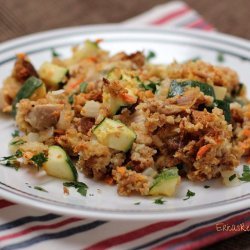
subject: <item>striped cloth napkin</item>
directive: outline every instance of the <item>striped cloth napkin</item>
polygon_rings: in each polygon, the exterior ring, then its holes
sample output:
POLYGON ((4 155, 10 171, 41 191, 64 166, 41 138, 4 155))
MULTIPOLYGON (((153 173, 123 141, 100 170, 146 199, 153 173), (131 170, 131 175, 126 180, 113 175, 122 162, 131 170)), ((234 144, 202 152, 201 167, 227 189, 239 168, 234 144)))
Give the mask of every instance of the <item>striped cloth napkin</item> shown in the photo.
MULTIPOLYGON (((212 216, 187 220, 143 222, 107 221, 73 218, 45 212, 29 208, 0 199, 0 249, 4 250, 25 249, 40 250, 57 248, 62 250, 83 249, 93 250, 108 249, 197 249, 227 238, 241 232, 239 231, 228 231, 222 230, 222 225, 241 225, 250 226, 250 214, 248 209, 233 212, 218 216, 212 216)), ((197 12, 191 9, 182 2, 177 1, 158 6, 143 14, 126 21, 124 24, 143 24, 179 27, 193 28, 212 31, 213 27, 202 19, 197 12)))

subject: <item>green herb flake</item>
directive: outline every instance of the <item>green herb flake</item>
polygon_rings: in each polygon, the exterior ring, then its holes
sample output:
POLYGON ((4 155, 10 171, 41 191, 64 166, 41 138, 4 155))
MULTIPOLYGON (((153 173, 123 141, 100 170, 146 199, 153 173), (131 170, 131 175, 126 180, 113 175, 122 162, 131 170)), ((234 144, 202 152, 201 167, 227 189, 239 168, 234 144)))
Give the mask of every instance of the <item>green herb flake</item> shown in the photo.
POLYGON ((133 170, 133 167, 131 166, 126 166, 126 169, 129 170, 133 170))
POLYGON ((20 131, 16 130, 11 134, 13 138, 18 137, 19 136, 19 132, 20 131))
POLYGON ((22 157, 23 153, 22 155, 22 151, 19 150, 18 149, 14 155, 12 155, 0 158, 0 162, 6 161, 9 160, 16 160, 18 158, 22 157))
POLYGON ((210 186, 206 185, 203 187, 206 189, 210 188, 210 186))
POLYGON ((140 205, 140 202, 135 202, 134 205, 140 205))
POLYGON ((17 140, 10 143, 10 145, 16 145, 16 146, 24 144, 26 142, 24 140, 20 139, 21 140, 17 140))
POLYGON ((74 187, 77 191, 79 193, 83 196, 86 196, 88 187, 85 183, 81 182, 65 182, 62 184, 66 187, 74 187))
POLYGON ((15 154, 16 157, 19 158, 23 156, 23 154, 21 150, 17 150, 15 154))
POLYGON ((182 199, 185 200, 191 199, 189 198, 195 196, 195 193, 189 190, 188 190, 186 194, 186 198, 182 199))
POLYGON ((9 167, 15 168, 16 171, 20 170, 18 169, 20 168, 16 165, 18 157, 19 158, 23 156, 22 151, 18 150, 17 150, 15 154, 8 156, 0 158, 0 164, 4 166, 9 167))
POLYGON ((200 58, 202 57, 197 57, 199 56, 195 57, 194 57, 187 60, 182 63, 186 63, 191 62, 195 62, 202 59, 200 58))
POLYGON ((42 167, 43 163, 45 163, 48 159, 45 155, 44 153, 40 153, 38 154, 33 156, 31 159, 40 169, 42 167))
POLYGON ((190 61, 195 62, 201 59, 200 57, 193 57, 195 58, 191 58, 190 61))
POLYGON ((43 188, 38 186, 34 186, 34 190, 35 189, 39 191, 45 192, 49 193, 48 192, 47 190, 43 188))
POLYGON ((221 52, 220 51, 217 55, 217 61, 220 62, 224 62, 225 61, 224 54, 221 52))
POLYGON ((149 61, 154 58, 156 57, 156 56, 155 52, 154 52, 150 50, 147 55, 146 58, 147 61, 149 61))
POLYGON ((4 164, 3 165, 7 167, 14 168, 17 172, 19 169, 19 167, 12 161, 8 161, 4 164))
POLYGON ((143 88, 143 89, 152 91, 153 94, 154 92, 154 95, 157 89, 157 85, 159 85, 159 83, 149 82, 151 83, 147 84, 142 83, 138 86, 141 88, 143 88))
POLYGON ((61 56, 53 47, 51 50, 52 57, 60 57, 61 56))
POLYGON ((15 155, 9 155, 11 156, 2 157, 0 160, 0 162, 2 162, 15 159, 15 155))
POLYGON ((250 182, 250 167, 246 165, 243 165, 243 171, 242 175, 239 179, 242 181, 250 182))
POLYGON ((157 198, 159 199, 155 199, 154 202, 154 203, 160 205, 162 205, 166 202, 162 199, 164 198, 157 198))
POLYGON ((236 178, 236 174, 234 174, 229 177, 229 181, 231 181, 235 179, 236 178))
POLYGON ((74 94, 73 94, 69 96, 68 99, 69 104, 71 104, 72 105, 74 101, 74 94))
POLYGON ((237 88, 233 90, 231 94, 232 94, 233 98, 232 99, 238 98, 236 97, 239 96, 244 88, 245 88, 244 85, 244 83, 239 82, 237 88))
POLYGON ((84 82, 80 84, 80 93, 86 93, 86 88, 87 90, 88 83, 84 82))
POLYGON ((142 82, 139 76, 135 76, 135 78, 138 83, 142 83, 142 82))

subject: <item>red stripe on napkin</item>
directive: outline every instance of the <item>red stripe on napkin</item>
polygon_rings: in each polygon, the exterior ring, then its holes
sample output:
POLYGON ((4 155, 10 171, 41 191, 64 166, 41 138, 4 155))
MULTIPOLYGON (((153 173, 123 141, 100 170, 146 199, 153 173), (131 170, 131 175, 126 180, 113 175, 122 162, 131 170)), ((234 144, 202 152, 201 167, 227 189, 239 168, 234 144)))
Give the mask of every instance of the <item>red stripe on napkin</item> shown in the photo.
POLYGON ((194 21, 186 25, 185 27, 190 27, 188 28, 196 27, 205 22, 204 21, 202 18, 199 18, 194 21))
POLYGON ((219 222, 202 228, 198 227, 195 231, 192 231, 192 232, 177 238, 175 238, 155 247, 151 250, 167 249, 171 247, 175 248, 175 244, 179 243, 176 247, 180 249, 192 250, 196 247, 200 247, 208 245, 220 240, 220 239, 232 237, 232 236, 237 234, 241 232, 229 231, 216 231, 216 224, 220 224, 223 223, 229 225, 237 224, 237 222, 249 215, 249 211, 248 213, 241 214, 232 218, 222 221, 219 222), (201 236, 205 234, 207 234, 206 238, 201 238, 201 236), (199 239, 196 242, 195 239, 199 239))
POLYGON ((151 233, 172 227, 184 222, 183 220, 181 221, 177 221, 161 222, 153 224, 150 225, 136 230, 131 231, 127 233, 110 238, 97 243, 91 246, 84 250, 88 250, 105 249, 117 245, 126 243, 126 242, 134 240, 138 238, 143 237, 151 233))
POLYGON ((205 22, 203 18, 199 18, 194 21, 184 26, 187 28, 199 28, 203 30, 213 30, 214 28, 212 26, 205 22))
POLYGON ((45 225, 40 225, 31 227, 16 233, 11 234, 0 237, 0 242, 6 240, 7 240, 18 237, 25 235, 29 233, 31 233, 35 231, 38 231, 46 229, 54 229, 79 221, 84 219, 74 218, 70 218, 56 223, 55 224, 45 225))
POLYGON ((168 14, 152 22, 151 24, 156 25, 160 25, 164 23, 166 23, 173 19, 182 15, 190 11, 190 8, 186 6, 185 6, 178 9, 177 10, 172 12, 173 13, 168 13, 168 14))
POLYGON ((5 200, 1 199, 3 200, 0 200, 0 209, 14 205, 15 205, 15 204, 9 201, 5 200))

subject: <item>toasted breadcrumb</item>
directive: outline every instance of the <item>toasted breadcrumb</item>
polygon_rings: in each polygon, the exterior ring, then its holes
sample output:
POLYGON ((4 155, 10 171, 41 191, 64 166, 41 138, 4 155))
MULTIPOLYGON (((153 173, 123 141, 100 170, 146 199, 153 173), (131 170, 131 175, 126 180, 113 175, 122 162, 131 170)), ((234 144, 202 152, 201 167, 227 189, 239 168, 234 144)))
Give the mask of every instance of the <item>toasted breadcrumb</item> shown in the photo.
MULTIPOLYGON (((141 51, 130 54, 123 52, 111 55, 106 51, 101 49, 99 43, 87 41, 85 46, 75 46, 72 50, 72 56, 67 59, 54 58, 51 63, 67 69, 63 79, 54 87, 60 90, 51 91, 48 85, 46 96, 37 100, 23 99, 17 104, 16 124, 25 135, 17 139, 25 140, 23 144, 11 147, 14 151, 18 149, 22 151, 24 159, 28 162, 33 155, 40 152, 47 152, 50 145, 60 145, 69 155, 77 160, 77 167, 85 176, 111 184, 117 183, 118 193, 123 196, 133 194, 148 195, 153 178, 144 173, 150 171, 159 174, 167 168, 182 166, 183 175, 193 182, 209 180, 220 176, 222 171, 235 169, 238 165, 242 155, 250 156, 250 104, 246 97, 245 87, 239 83, 238 75, 234 70, 224 67, 212 65, 201 60, 182 63, 173 62, 169 65, 154 65, 147 61, 141 51), (130 147, 123 151, 107 147, 109 138, 100 143, 93 130, 106 118, 121 122, 135 134, 134 138, 131 142, 130 147), (181 93, 177 93, 170 98, 169 91, 172 80, 179 81, 193 80, 208 84, 208 87, 221 86, 229 104, 231 119, 229 123, 225 118, 224 110, 215 106, 215 96, 204 92, 198 87, 186 87, 181 93), (39 139, 29 141, 33 137, 39 139), (94 111, 88 107, 95 107, 94 111)), ((7 113, 12 111, 12 104, 28 76, 40 77, 26 55, 22 54, 18 58, 11 75, 6 79, 0 92, 0 109, 7 113)))

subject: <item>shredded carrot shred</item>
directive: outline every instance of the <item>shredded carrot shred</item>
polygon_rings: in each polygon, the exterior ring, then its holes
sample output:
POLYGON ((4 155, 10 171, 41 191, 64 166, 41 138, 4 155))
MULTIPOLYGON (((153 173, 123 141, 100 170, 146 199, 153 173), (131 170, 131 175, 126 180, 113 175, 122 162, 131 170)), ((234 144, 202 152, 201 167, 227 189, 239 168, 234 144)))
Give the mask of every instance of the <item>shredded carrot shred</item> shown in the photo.
POLYGON ((83 79, 81 79, 83 78, 79 79, 76 81, 71 83, 67 86, 67 90, 72 90, 76 88, 82 81, 83 83, 83 79))
POLYGON ((239 146, 244 150, 249 149, 250 147, 250 142, 248 138, 247 140, 246 140, 243 142, 239 142, 239 146))
POLYGON ((24 53, 19 53, 15 56, 20 59, 24 59, 26 56, 26 54, 24 53))
POLYGON ((23 155, 23 157, 28 160, 32 158, 34 155, 32 152, 26 151, 28 152, 24 152, 23 155))
POLYGON ((88 61, 96 63, 97 62, 97 58, 95 57, 89 57, 85 59, 88 60, 88 61))
POLYGON ((148 90, 144 92, 146 97, 149 98, 154 97, 154 95, 151 90, 148 90))
POLYGON ((201 147, 200 148, 197 153, 197 158, 202 158, 207 151, 212 147, 210 146, 212 145, 208 144, 206 145, 205 145, 201 147))
POLYGON ((104 39, 97 39, 94 41, 98 44, 104 41, 102 40, 104 39))
POLYGON ((56 129, 53 131, 57 134, 60 134, 61 135, 65 133, 65 130, 61 129, 56 129))
POLYGON ((126 171, 125 167, 118 167, 117 166, 116 171, 122 175, 124 175, 126 171))
POLYGON ((63 186, 63 191, 65 195, 69 195, 69 191, 67 187, 63 186))
POLYGON ((114 183, 114 179, 111 177, 106 177, 104 181, 105 181, 105 183, 109 185, 113 185, 114 183))
POLYGON ((125 102, 130 103, 131 103, 131 104, 136 102, 136 98, 132 96, 127 93, 121 93, 120 96, 125 102))
POLYGON ((244 129, 242 132, 244 136, 249 137, 250 137, 250 129, 244 129))

